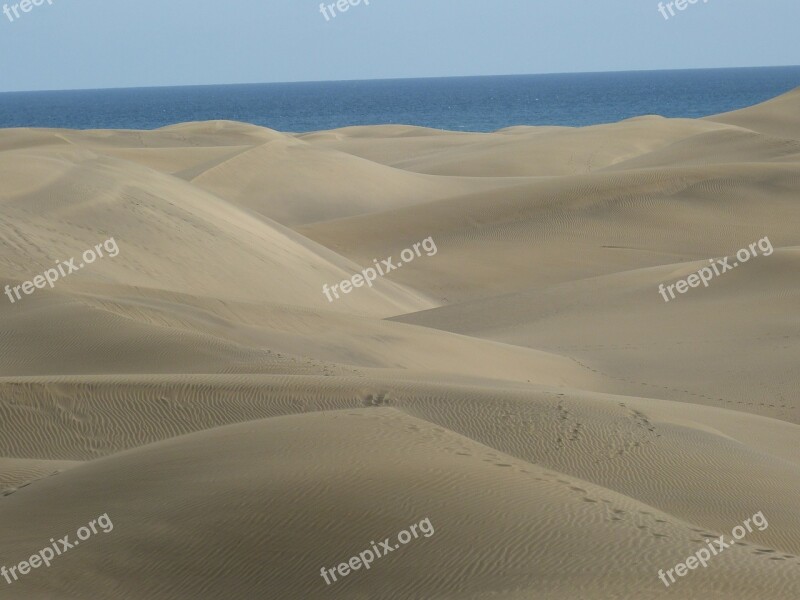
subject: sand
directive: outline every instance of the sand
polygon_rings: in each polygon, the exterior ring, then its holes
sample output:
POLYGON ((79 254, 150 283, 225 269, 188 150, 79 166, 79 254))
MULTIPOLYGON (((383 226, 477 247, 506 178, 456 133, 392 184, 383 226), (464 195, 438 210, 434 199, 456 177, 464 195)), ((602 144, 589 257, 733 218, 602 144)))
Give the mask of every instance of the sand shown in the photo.
POLYGON ((188 123, 151 131, 0 130, 0 290, 15 286, 113 236, 120 250, 14 303, 0 297, 0 566, 13 566, 106 512, 115 525, 10 585, 0 576, 0 597, 14 599, 322 599, 595 600, 702 599, 793 600, 800 597, 800 373, 800 280, 800 89, 758 106, 698 120, 650 116, 594 127, 514 127, 483 135, 394 125, 294 134, 233 122, 188 123), (775 249, 665 304, 657 289, 767 236, 775 249), (427 517, 436 531, 327 586, 320 573, 427 517), (331 303, 321 290, 430 236, 438 249, 331 303), (760 511, 769 523, 667 588, 657 576, 760 511))

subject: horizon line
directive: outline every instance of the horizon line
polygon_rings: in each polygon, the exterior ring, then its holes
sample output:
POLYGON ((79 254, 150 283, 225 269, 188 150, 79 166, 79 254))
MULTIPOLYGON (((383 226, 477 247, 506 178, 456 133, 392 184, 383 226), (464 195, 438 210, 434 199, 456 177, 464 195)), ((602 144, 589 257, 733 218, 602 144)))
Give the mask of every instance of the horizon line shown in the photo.
POLYGON ((550 72, 540 73, 515 73, 484 75, 457 75, 413 77, 363 78, 331 80, 311 80, 213 83, 166 85, 121 86, 117 87, 41 89, 15 90, 0 91, 0 94, 62 92, 81 91, 139 90, 148 89, 171 89, 180 88, 267 85, 328 83, 426 80, 429 79, 453 79, 507 77, 521 77, 559 75, 575 75, 627 73, 668 72, 722 70, 787 68, 800 67, 800 65, 760 65, 754 66, 720 67, 701 67, 677 69, 633 69, 627 70, 593 71, 550 72))

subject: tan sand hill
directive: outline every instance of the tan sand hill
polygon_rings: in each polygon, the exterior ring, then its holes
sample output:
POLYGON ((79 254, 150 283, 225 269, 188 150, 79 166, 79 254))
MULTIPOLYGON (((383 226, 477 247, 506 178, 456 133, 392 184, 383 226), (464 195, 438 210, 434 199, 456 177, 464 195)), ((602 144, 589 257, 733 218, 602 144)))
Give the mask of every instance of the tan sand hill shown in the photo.
MULTIPOLYGON (((118 595, 119 588, 135 585, 141 597, 260 597, 278 588, 289 597, 395 597, 399 588, 421 597, 483 598, 499 588, 507 598, 538 596, 557 598, 578 591, 583 598, 607 598, 609 593, 648 593, 652 586, 650 564, 667 564, 697 542, 691 525, 611 491, 510 457, 465 437, 384 407, 274 418, 187 436, 120 454, 42 481, 5 498, 3 510, 11 537, 32 547, 51 531, 67 530, 76 513, 87 519, 114 506, 114 530, 88 541, 62 558, 58 570, 25 583, 30 599, 57 594, 80 596, 87 587, 102 596, 118 595), (435 532, 374 563, 372 572, 356 573, 329 588, 320 580, 319 567, 344 560, 370 546, 370 540, 389 536, 419 519, 429 518, 435 532), (154 540, 170 539, 163 557, 151 550, 154 540), (79 511, 65 507, 65 503, 88 498, 79 511), (309 453, 306 436, 316 439, 317 451, 309 453), (475 538, 475 527, 487 527, 485 535, 475 538), (626 564, 626 578, 619 577, 619 564, 626 564)), ((791 590, 797 564, 771 561, 742 546, 719 557, 708 577, 697 577, 695 587, 712 598, 748 598, 765 588, 791 590)))
POLYGON ((800 139, 800 116, 797 109, 800 102, 800 87, 795 90, 759 105, 707 118, 706 120, 735 125, 757 132, 781 138, 800 139))
POLYGON ((755 503, 784 525, 760 533, 762 543, 775 544, 791 552, 800 552, 792 534, 797 516, 788 499, 795 491, 794 471, 800 462, 800 452, 790 442, 798 433, 799 426, 727 410, 637 398, 571 391, 565 388, 504 387, 494 382, 475 382, 471 385, 394 380, 384 375, 380 380, 286 376, 180 376, 121 376, 18 379, 15 387, 8 379, 1 381, 14 403, 2 415, 15 431, 3 451, 25 457, 43 451, 52 460, 88 460, 180 434, 209 429, 219 424, 310 412, 388 406, 468 437, 517 458, 636 497, 675 516, 720 529, 755 503), (110 433, 103 445, 84 439, 84 432, 103 425, 110 433), (711 503, 686 502, 686 495, 701 496, 713 490, 717 500, 711 503), (41 409, 35 415, 20 409, 36 397, 41 409), (743 474, 756 471, 770 476, 750 482, 743 474), (63 409, 69 397, 69 409, 81 419, 72 423, 63 409), (658 470, 659 477, 642 480, 642 474, 658 470), (704 468, 709 464, 725 466, 712 470, 704 468))
MULTIPOLYGON (((77 289, 87 280, 244 300, 261 300, 342 310, 340 305, 331 305, 319 291, 318 278, 335 283, 356 268, 352 263, 285 228, 198 189, 181 180, 143 167, 71 147, 36 149, 0 154, 0 174, 7 187, 0 202, 10 222, 1 243, 0 277, 7 281, 26 278, 53 266, 54 262, 76 256, 113 235, 120 246, 120 256, 103 260, 63 281, 58 290, 77 289)), ((432 304, 416 294, 405 291, 389 280, 375 282, 379 293, 349 297, 350 308, 381 316, 432 304)))
POLYGON ((795 368, 800 329, 794 310, 800 293, 800 281, 786 275, 800 271, 800 247, 778 250, 769 257, 759 257, 711 282, 708 288, 693 289, 666 304, 658 292, 659 284, 683 278, 708 264, 704 260, 631 271, 549 286, 542 286, 522 292, 440 308, 396 318, 403 321, 520 346, 528 346, 570 356, 590 373, 606 378, 598 390, 627 395, 639 395, 738 410, 800 424, 799 375, 795 368), (708 355, 716 356, 727 377, 709 377, 708 355))
POLYGON ((0 597, 25 600, 302 598, 468 600, 684 599, 794 600, 800 596, 800 398, 798 394, 800 221, 800 89, 758 106, 699 120, 646 117, 586 128, 520 126, 482 135, 393 125, 293 134, 235 122, 186 123, 151 131, 0 130, 0 292, 114 236, 120 251, 14 303, 0 296, 0 564, 14 567, 40 548, 107 512, 114 526, 10 585, 0 576, 0 597), (657 289, 766 237, 774 250, 665 303, 657 289), (331 303, 321 290, 430 236, 438 249, 331 303), (319 574, 427 517, 435 530, 329 586, 319 574), (761 510, 768 523, 668 588, 657 577, 761 510))

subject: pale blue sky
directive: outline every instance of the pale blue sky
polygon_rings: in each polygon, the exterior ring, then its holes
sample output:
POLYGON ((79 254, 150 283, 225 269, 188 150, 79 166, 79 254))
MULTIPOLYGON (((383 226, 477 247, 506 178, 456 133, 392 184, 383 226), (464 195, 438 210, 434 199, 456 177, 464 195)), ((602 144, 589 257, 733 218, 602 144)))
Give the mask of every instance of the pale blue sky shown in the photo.
POLYGON ((11 21, 0 12, 0 91, 413 77, 787 65, 800 65, 797 25, 800 21, 800 0, 703 0, 665 21, 654 0, 371 0, 327 22, 313 0, 54 0, 50 6, 46 3, 11 21))

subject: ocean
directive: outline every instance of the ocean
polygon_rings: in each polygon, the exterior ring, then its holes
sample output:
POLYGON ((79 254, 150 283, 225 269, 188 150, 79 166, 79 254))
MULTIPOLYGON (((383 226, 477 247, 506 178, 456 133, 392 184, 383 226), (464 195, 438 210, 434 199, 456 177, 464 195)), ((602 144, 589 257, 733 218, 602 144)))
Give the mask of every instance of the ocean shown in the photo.
POLYGON ((354 125, 405 124, 452 130, 491 131, 514 125, 553 125, 582 126, 610 122, 641 115, 656 114, 668 117, 700 117, 753 105, 800 86, 800 67, 748 68, 438 78, 324 82, 256 84, 0 93, 0 127, 24 127, 152 129, 180 122, 220 119, 241 121, 289 132, 306 132, 354 125))

